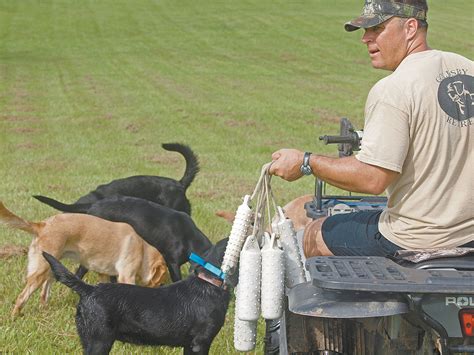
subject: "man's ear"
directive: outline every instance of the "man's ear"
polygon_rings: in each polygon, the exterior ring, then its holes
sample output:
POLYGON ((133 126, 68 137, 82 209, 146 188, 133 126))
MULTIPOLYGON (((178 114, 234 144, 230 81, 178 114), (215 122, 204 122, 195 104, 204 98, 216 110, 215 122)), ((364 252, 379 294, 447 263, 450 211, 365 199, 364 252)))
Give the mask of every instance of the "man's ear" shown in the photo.
POLYGON ((414 18, 410 18, 405 22, 404 27, 405 25, 406 36, 407 40, 413 40, 415 37, 417 33, 419 25, 417 20, 414 18))

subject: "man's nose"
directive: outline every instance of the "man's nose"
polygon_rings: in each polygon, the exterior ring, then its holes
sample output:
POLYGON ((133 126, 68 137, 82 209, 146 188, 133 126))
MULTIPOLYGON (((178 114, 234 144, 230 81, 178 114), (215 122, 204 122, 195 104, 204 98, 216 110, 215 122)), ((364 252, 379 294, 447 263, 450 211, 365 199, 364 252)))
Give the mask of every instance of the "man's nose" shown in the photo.
POLYGON ((365 44, 366 44, 372 41, 373 39, 373 37, 370 31, 366 30, 365 31, 361 39, 361 41, 365 44))

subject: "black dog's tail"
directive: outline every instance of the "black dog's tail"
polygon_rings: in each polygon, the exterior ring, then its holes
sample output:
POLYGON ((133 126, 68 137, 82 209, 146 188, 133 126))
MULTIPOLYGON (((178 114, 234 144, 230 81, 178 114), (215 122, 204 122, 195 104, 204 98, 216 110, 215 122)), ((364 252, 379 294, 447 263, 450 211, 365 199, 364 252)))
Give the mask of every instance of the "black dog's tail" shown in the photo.
POLYGON ((50 265, 53 273, 57 281, 58 281, 77 292, 81 297, 89 295, 93 290, 94 286, 87 284, 81 280, 72 273, 62 264, 53 256, 43 251, 43 256, 47 261, 50 265))
POLYGON ((89 203, 85 204, 65 204, 51 198, 45 197, 47 196, 38 195, 34 195, 33 197, 41 202, 46 204, 56 209, 64 212, 75 213, 87 213, 88 209, 93 205, 89 203))
POLYGON ((197 157, 194 153, 189 146, 178 143, 165 143, 161 146, 166 150, 171 151, 175 151, 181 153, 185 159, 186 163, 186 167, 185 172, 183 176, 180 181, 180 182, 184 187, 185 190, 190 186, 200 169, 199 166, 199 162, 197 157))

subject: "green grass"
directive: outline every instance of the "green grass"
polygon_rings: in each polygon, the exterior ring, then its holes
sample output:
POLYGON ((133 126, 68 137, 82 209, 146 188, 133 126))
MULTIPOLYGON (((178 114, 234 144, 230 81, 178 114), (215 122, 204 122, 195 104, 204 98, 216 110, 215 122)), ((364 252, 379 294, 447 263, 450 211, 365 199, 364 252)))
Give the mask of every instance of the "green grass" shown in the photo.
MULTIPOLYGON (((70 202, 101 184, 117 178, 138 174, 149 174, 181 178, 185 163, 178 155, 161 149, 160 143, 181 142, 190 145, 200 158, 201 171, 188 193, 197 225, 215 242, 229 234, 230 226, 213 215, 217 209, 235 210, 243 195, 253 191, 261 166, 270 160, 271 152, 283 146, 335 155, 335 147, 326 147, 316 140, 320 134, 337 132, 339 117, 346 116, 358 127, 362 127, 364 102, 369 88, 387 73, 371 69, 365 48, 360 42, 361 32, 345 33, 341 24, 359 13, 362 1, 258 1, 140 0, 134 1, 0 0, 0 199, 17 214, 31 220, 40 220, 56 212, 31 198, 32 194, 42 194, 70 202)), ((36 293, 24 309, 24 316, 14 321, 9 316, 14 300, 22 288, 26 265, 26 256, 0 259, 0 352, 68 353, 81 351, 73 320, 77 296, 61 285, 55 283, 49 308, 41 309, 36 293)), ((432 47, 459 53, 474 58, 473 33, 474 2, 467 0, 431 1, 429 40, 432 47)), ((313 191, 313 181, 307 178, 291 184, 273 178, 273 188, 281 205, 299 195, 313 191)), ((233 353, 233 314, 230 310, 227 323, 213 344, 212 354, 233 353)), ((29 245, 31 237, 23 233, 1 227, 0 245, 29 245)), ((156 349, 122 344, 117 342, 112 353, 153 353, 156 349)), ((257 353, 261 353, 263 326, 261 322, 257 353)), ((160 353, 181 353, 177 350, 160 349, 160 353)))

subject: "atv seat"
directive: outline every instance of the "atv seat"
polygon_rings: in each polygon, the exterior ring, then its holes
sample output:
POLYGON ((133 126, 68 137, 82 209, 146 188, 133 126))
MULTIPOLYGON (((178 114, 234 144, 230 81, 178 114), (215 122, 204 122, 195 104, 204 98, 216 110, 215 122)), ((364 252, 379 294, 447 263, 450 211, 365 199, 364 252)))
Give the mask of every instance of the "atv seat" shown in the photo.
POLYGON ((416 269, 444 269, 467 270, 474 270, 474 255, 467 255, 469 256, 452 257, 435 259, 429 260, 413 265, 416 269))

